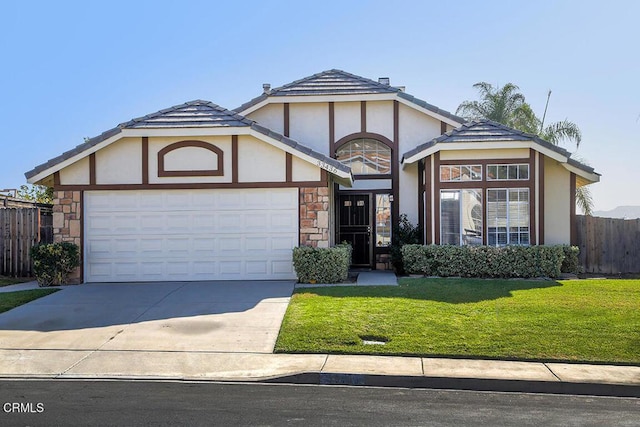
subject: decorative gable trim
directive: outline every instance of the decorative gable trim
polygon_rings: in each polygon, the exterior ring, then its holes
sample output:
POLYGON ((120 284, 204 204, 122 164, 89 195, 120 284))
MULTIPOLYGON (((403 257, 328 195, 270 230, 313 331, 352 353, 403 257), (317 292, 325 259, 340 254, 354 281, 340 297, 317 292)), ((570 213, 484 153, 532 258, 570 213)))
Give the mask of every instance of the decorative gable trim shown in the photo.
POLYGON ((203 141, 193 140, 187 140, 173 143, 161 149, 158 153, 158 177, 183 177, 206 176, 223 176, 224 174, 223 151, 218 147, 212 144, 203 141), (210 151, 216 155, 217 160, 216 169, 191 170, 166 170, 165 165, 165 157, 168 153, 188 147, 192 147, 204 149, 210 151))

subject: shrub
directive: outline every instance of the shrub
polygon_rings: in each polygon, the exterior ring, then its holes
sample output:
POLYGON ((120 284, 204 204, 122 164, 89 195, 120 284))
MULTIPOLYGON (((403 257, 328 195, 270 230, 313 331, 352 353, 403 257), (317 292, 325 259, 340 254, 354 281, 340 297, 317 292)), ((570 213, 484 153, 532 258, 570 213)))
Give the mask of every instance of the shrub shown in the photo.
POLYGON ((398 224, 394 225, 392 235, 392 244, 390 248, 391 262, 397 274, 405 274, 401 248, 407 244, 418 244, 422 242, 422 231, 420 227, 412 225, 408 219, 406 214, 401 214, 399 220, 398 224))
POLYGON ((350 244, 343 243, 330 248, 297 247, 293 249, 293 265, 300 283, 339 283, 348 280, 348 272, 351 261, 352 248, 350 244))
POLYGON ((33 271, 37 281, 40 286, 45 286, 58 285, 66 283, 68 276, 79 263, 79 249, 77 245, 69 242, 61 242, 63 243, 42 244, 33 246, 30 251, 30 255, 33 261, 33 271))
POLYGON ((561 268, 561 272, 564 273, 578 274, 582 272, 582 266, 579 260, 579 254, 580 250, 578 246, 562 245, 564 256, 561 268))
POLYGON ((402 249, 405 270, 409 273, 439 276, 509 278, 556 277, 560 275, 562 263, 565 258, 565 249, 561 246, 508 246, 504 247, 476 246, 430 245, 426 246, 418 245, 404 245, 402 249))

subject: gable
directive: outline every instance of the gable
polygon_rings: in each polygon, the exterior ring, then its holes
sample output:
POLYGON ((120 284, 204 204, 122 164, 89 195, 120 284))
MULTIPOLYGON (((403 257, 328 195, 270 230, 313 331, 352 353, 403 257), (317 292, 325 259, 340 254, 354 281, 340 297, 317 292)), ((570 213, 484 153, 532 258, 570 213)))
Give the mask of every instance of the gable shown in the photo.
MULTIPOLYGON (((464 152, 487 153, 486 158, 492 158, 489 152, 497 150, 532 149, 558 162, 567 170, 577 175, 580 179, 580 186, 599 181, 599 176, 593 168, 571 158, 571 153, 560 147, 543 140, 537 136, 520 131, 489 120, 481 120, 467 123, 440 136, 424 143, 404 153, 401 160, 402 166, 414 163, 435 153, 450 152, 464 152)), ((475 154, 481 157, 481 154, 475 154)))
MULTIPOLYGON (((269 151, 268 159, 275 159, 274 151, 285 160, 289 156, 296 157, 334 175, 346 185, 350 185, 352 178, 349 168, 322 154, 233 112, 206 101, 193 101, 123 123, 24 174, 29 182, 48 185, 61 184, 68 181, 70 185, 99 185, 104 184, 141 185, 165 183, 223 183, 238 182, 238 169, 241 165, 238 149, 238 137, 248 135, 245 144, 253 144, 260 148, 244 154, 245 159, 250 159, 256 152, 269 151)), ((292 162, 289 158, 284 165, 289 168, 292 162)), ((266 178, 257 177, 257 182, 265 182, 266 178)), ((290 177, 293 170, 285 173, 285 178, 290 177)), ((258 170, 267 173, 262 165, 258 170)))
POLYGON ((391 86, 388 81, 376 81, 340 70, 332 69, 306 77, 273 89, 269 87, 265 89, 264 93, 239 107, 233 110, 244 115, 248 115, 271 104, 296 103, 357 102, 364 101, 396 101, 454 127, 464 123, 464 119, 417 98, 404 92, 404 88, 391 86))

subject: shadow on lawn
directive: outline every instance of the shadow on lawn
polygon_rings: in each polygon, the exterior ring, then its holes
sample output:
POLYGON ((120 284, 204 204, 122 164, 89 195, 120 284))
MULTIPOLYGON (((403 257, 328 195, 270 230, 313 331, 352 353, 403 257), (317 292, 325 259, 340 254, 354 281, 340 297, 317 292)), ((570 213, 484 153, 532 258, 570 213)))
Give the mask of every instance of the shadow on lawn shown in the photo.
POLYGON ((361 287, 355 286, 339 287, 306 288, 297 290, 296 293, 310 293, 320 296, 327 296, 339 298, 357 297, 368 298, 404 298, 426 300, 455 304, 472 303, 508 297, 512 297, 514 291, 541 289, 562 286, 559 282, 551 280, 521 280, 475 279, 453 278, 426 278, 422 279, 407 279, 398 286, 373 286, 361 287))

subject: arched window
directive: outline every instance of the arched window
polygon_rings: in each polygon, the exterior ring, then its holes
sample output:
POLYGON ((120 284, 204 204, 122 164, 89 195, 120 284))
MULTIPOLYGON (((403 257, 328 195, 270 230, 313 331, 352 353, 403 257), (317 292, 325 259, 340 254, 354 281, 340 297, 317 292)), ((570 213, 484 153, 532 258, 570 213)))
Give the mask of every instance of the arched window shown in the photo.
POLYGON ((351 167, 352 173, 356 175, 383 174, 391 174, 391 149, 385 144, 377 140, 369 138, 357 138, 342 145, 336 152, 336 158, 342 163, 351 167))

